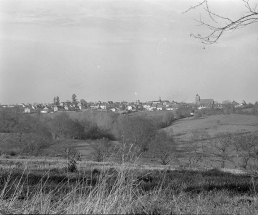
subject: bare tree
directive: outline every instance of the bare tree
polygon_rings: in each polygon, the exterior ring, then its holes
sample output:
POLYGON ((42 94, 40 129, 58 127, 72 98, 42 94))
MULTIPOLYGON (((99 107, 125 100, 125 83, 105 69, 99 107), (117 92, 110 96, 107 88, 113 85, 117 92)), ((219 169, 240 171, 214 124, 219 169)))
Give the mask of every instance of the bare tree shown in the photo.
POLYGON ((225 168, 226 167, 226 163, 229 162, 234 164, 234 162, 232 152, 232 146, 233 138, 232 134, 228 133, 218 133, 213 141, 212 147, 210 149, 209 153, 213 156, 213 160, 220 162, 221 166, 221 168, 225 168))
POLYGON ((209 134, 206 130, 202 129, 198 130, 199 129, 192 131, 191 138, 190 143, 191 141, 191 145, 187 153, 188 163, 189 167, 195 167, 206 166, 207 162, 206 157, 208 157, 207 150, 207 146, 210 142, 210 138, 211 138, 209 134))
POLYGON ((64 158, 68 160, 75 159, 77 159, 77 157, 79 153, 75 146, 71 141, 72 140, 64 139, 65 138, 61 139, 61 138, 59 139, 54 141, 52 145, 51 146, 51 153, 52 151, 53 155, 58 156, 64 158))
POLYGON ((119 163, 133 163, 137 162, 138 159, 142 156, 143 152, 140 147, 136 144, 131 142, 127 139, 123 139, 125 140, 120 141, 118 145, 116 145, 115 149, 114 147, 114 151, 116 155, 116 157, 119 163))
POLYGON ((207 44, 212 44, 217 43, 217 42, 226 31, 233 31, 247 26, 258 22, 258 12, 257 5, 256 3, 253 7, 249 2, 249 0, 242 0, 246 9, 242 16, 235 19, 225 16, 219 14, 210 9, 209 2, 208 0, 205 0, 194 6, 190 6, 190 8, 183 13, 185 13, 189 12, 191 10, 198 8, 203 7, 204 11, 209 15, 210 20, 204 21, 201 16, 200 16, 199 20, 194 20, 196 21, 202 26, 206 26, 210 31, 210 33, 206 35, 197 34, 191 34, 192 37, 199 39, 202 43, 207 44))
POLYGON ((168 134, 164 131, 160 131, 160 132, 156 134, 156 138, 150 143, 149 151, 148 153, 150 156, 151 160, 161 164, 163 165, 167 165, 168 164, 172 161, 177 162, 177 148, 174 139, 168 134))
POLYGON ((110 156, 111 157, 114 151, 114 148, 109 140, 105 138, 101 138, 103 139, 100 139, 93 141, 90 142, 90 145, 93 151, 92 154, 93 159, 98 162, 102 162, 107 160, 110 156))
POLYGON ((242 145, 245 141, 245 136, 242 134, 238 135, 234 135, 233 140, 233 149, 235 154, 234 163, 236 169, 237 167, 237 169, 241 166, 243 165, 241 165, 242 149, 242 145))
POLYGON ((236 166, 239 167, 243 168, 243 169, 257 168, 258 150, 258 135, 254 133, 248 133, 250 134, 244 133, 246 134, 235 135, 233 139, 234 141, 233 143, 234 149, 236 153, 236 166))

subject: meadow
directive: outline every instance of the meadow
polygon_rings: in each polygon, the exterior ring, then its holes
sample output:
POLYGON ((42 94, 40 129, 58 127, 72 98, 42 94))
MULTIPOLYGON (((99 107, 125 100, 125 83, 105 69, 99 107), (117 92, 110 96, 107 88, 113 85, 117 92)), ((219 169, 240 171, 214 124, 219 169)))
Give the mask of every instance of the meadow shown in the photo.
POLYGON ((114 166, 107 164, 90 163, 79 164, 80 167, 76 173, 68 172, 65 166, 65 161, 50 160, 42 160, 6 161, 1 161, 1 172, 0 185, 1 189, 0 200, 1 213, 7 213, 60 214, 160 214, 255 214, 258 212, 257 190, 258 188, 258 177, 253 174, 235 174, 223 172, 216 169, 205 171, 199 171, 180 169, 176 170, 162 169, 148 169, 140 168, 139 164, 134 163, 129 165, 125 164, 114 166))
MULTIPOLYGON (((216 139, 216 135, 223 133, 229 133, 233 134, 240 133, 250 133, 258 131, 258 116, 247 115, 233 114, 228 115, 214 115, 200 118, 190 117, 174 121, 171 126, 161 129, 172 135, 175 140, 175 143, 177 147, 177 153, 179 158, 178 162, 171 163, 171 166, 177 167, 180 166, 186 166, 188 161, 189 153, 193 152, 193 147, 195 147, 194 150, 198 151, 202 145, 210 146, 212 141, 216 139), (200 133, 197 139, 193 135, 200 133)), ((80 153, 82 160, 91 161, 92 157, 93 150, 90 144, 91 140, 68 140, 69 145, 73 147, 80 153)), ((65 150, 65 146, 60 145, 56 145, 48 149, 52 157, 61 157, 65 153, 60 153, 65 150)), ((149 118, 154 117, 161 118, 165 114, 161 111, 154 112, 139 112, 131 114, 130 117, 135 117, 140 116, 144 114, 149 118)), ((143 155, 139 160, 144 164, 151 165, 157 165, 157 163, 154 163, 147 158, 143 155)), ((215 162, 210 162, 206 162, 206 168, 218 168, 219 164, 215 162)), ((234 168, 232 165, 228 164, 227 168, 234 168)), ((117 144, 117 141, 110 141, 116 144, 117 144)))
MULTIPOLYGON (((0 213, 13 213, 54 214, 58 213, 65 214, 188 214, 258 214, 258 208, 258 177, 257 172, 239 168, 234 170, 229 165, 221 169, 216 162, 210 162, 208 166, 205 159, 201 160, 203 165, 189 166, 189 156, 195 152, 199 152, 201 142, 209 146, 220 132, 237 133, 251 133, 258 130, 258 116, 229 114, 231 115, 216 115, 199 118, 192 117, 176 120, 171 126, 161 129, 172 135, 177 146, 178 160, 167 165, 161 165, 143 156, 139 156, 132 162, 118 163, 110 158, 104 162, 93 161, 93 154, 94 150, 91 145, 95 140, 66 139, 44 149, 44 153, 40 156, 1 156, 0 161, 0 169, 1 173, 0 180, 0 213), (68 146, 81 154, 81 160, 75 163, 75 169, 69 169, 70 160, 66 159, 66 150, 68 146)), ((163 115, 158 112, 154 112, 145 117, 161 119, 163 115)), ((139 112, 129 116, 136 117, 145 113, 139 112)), ((73 117, 77 118, 79 114, 74 113, 73 117)), ((117 144, 116 140, 110 142, 117 144)))
MULTIPOLYGON (((177 145, 180 156, 180 163, 184 165, 188 162, 189 164, 189 155, 198 153, 204 155, 201 167, 219 168, 222 163, 217 161, 222 159, 222 151, 224 146, 224 151, 228 153, 227 158, 237 156, 234 147, 234 141, 237 136, 253 135, 252 134, 257 136, 258 128, 258 116, 234 114, 228 114, 226 115, 223 114, 219 115, 212 115, 199 118, 191 117, 178 120, 174 122, 171 126, 163 129, 173 136, 177 145), (228 135, 228 140, 225 139, 228 135)), ((226 161, 226 168, 236 168, 233 164, 233 162, 226 161)), ((245 142, 243 138, 242 146, 246 148, 249 143, 245 142)), ((256 148, 257 146, 254 140, 254 145, 249 145, 250 149, 252 147, 256 148)), ((250 151, 247 153, 251 153, 251 149, 250 151)))
POLYGON ((258 131, 258 116, 251 115, 229 114, 226 115, 222 114, 220 115, 215 115, 207 116, 199 118, 192 117, 181 119, 172 124, 169 128, 165 128, 169 133, 172 127, 173 134, 179 140, 185 142, 190 141, 190 136, 193 131, 200 130, 204 130, 208 132, 211 137, 213 137, 217 134, 221 132, 227 132, 231 133, 242 132, 251 132, 258 131))

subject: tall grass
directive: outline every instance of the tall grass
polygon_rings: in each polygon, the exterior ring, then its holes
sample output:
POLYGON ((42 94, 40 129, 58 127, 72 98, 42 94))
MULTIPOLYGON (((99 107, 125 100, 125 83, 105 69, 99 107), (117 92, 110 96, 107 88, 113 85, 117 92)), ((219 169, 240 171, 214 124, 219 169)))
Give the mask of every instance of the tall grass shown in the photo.
MULTIPOLYGON (((188 173, 170 171, 143 173, 139 174, 139 170, 133 168, 129 169, 122 166, 116 169, 108 169, 89 171, 76 176, 76 181, 73 177, 67 178, 59 178, 50 172, 46 172, 39 178, 29 176, 32 173, 25 170, 13 170, 11 173, 3 172, 1 179, 1 184, 0 207, 2 213, 7 213, 60 214, 145 214, 167 214, 171 213, 182 214, 188 213, 195 214, 257 214, 258 210, 257 194, 255 188, 258 184, 254 177, 250 183, 254 188, 250 187, 253 192, 239 194, 225 189, 206 189, 202 188, 202 182, 204 185, 205 178, 215 177, 218 182, 224 173, 209 172, 206 176, 192 172, 188 173), (52 181, 61 181, 56 184, 52 181)), ((234 179, 232 175, 232 180, 227 183, 230 184, 234 179)))

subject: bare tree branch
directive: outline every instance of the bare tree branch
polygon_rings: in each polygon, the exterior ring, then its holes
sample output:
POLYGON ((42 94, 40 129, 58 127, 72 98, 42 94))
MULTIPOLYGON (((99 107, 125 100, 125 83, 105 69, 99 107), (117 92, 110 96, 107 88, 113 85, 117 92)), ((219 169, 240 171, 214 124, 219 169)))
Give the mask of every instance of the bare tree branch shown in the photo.
POLYGON ((183 14, 188 12, 193 9, 200 8, 198 7, 204 6, 204 11, 209 15, 210 19, 210 22, 209 20, 205 21, 202 20, 201 15, 199 19, 200 20, 194 20, 198 22, 200 26, 205 26, 212 31, 208 34, 204 36, 199 34, 191 34, 192 37, 199 39, 201 43, 206 44, 212 44, 217 43, 217 42, 226 31, 232 31, 243 28, 247 26, 258 22, 258 15, 257 4, 253 7, 249 4, 249 0, 242 0, 244 3, 247 10, 243 16, 239 18, 234 20, 228 17, 225 17, 211 10, 208 3, 208 0, 204 0, 204 1, 194 6, 190 6, 190 8, 184 12, 183 13, 183 14), (224 24, 220 24, 218 27, 218 23, 222 23, 220 22, 225 21, 227 22, 224 24))
POLYGON ((190 8, 184 12, 183 13, 183 14, 188 12, 189 11, 198 7, 202 5, 207 1, 205 0, 203 2, 199 3, 199 4, 194 6, 190 6, 190 8))

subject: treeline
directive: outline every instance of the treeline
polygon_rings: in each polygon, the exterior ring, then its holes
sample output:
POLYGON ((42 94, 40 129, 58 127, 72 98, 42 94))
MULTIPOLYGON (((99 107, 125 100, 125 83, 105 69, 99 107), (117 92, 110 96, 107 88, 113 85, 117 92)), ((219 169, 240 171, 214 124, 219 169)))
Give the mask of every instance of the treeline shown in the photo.
POLYGON ((246 104, 241 107, 235 107, 234 103, 230 103, 224 104, 223 103, 222 108, 206 108, 195 111, 195 117, 197 118, 205 116, 223 114, 237 114, 254 115, 258 116, 258 102, 254 103, 256 104, 248 103, 250 104, 246 104))
POLYGON ((53 114, 42 114, 38 113, 32 114, 24 114, 13 108, 5 108, 0 111, 0 153, 14 155, 19 154, 36 155, 40 155, 43 150, 48 147, 61 141, 72 139, 79 139, 84 140, 89 139, 94 140, 107 139, 108 141, 112 140, 116 140, 121 142, 126 141, 138 146, 142 151, 147 150, 149 141, 156 133, 159 129, 170 125, 175 119, 173 112, 165 112, 157 118, 146 117, 144 114, 135 116, 133 115, 121 115, 111 112, 102 112, 91 110, 80 112, 61 112, 53 114))
POLYGON ((51 144, 53 139, 52 136, 51 131, 48 125, 41 121, 37 118, 30 115, 25 114, 21 114, 20 111, 14 108, 4 108, 0 113, 0 154, 8 154, 12 155, 21 154, 31 154, 35 155, 39 153, 41 149, 46 147, 51 144))

